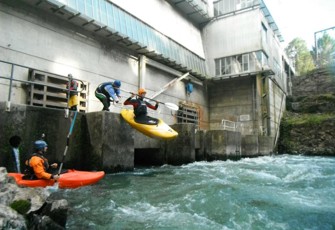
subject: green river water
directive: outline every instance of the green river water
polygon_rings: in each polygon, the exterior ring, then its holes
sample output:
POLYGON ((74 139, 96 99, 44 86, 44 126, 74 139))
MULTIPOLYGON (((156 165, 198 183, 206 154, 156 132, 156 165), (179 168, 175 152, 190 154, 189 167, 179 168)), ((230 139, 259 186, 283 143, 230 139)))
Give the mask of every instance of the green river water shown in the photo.
POLYGON ((188 229, 192 230, 221 229, 295 229, 306 229, 335 230, 335 158, 280 155, 276 156, 253 158, 247 158, 237 161, 197 162, 181 166, 174 166, 166 165, 161 167, 145 168, 137 168, 132 172, 105 175, 103 180, 94 185, 70 190, 57 190, 52 196, 67 199, 70 207, 68 214, 67 229, 188 229))

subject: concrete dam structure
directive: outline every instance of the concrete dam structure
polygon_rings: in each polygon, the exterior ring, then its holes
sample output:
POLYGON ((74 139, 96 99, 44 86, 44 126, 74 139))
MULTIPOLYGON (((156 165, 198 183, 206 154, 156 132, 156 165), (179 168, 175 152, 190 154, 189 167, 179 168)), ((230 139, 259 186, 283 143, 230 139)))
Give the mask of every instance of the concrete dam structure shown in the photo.
MULTIPOLYGON (((237 159, 246 156, 253 156, 247 153, 244 155, 241 151, 243 149, 258 148, 258 146, 247 145, 242 148, 241 133, 225 130, 199 131, 194 124, 177 124, 172 126, 179 134, 178 138, 171 140, 159 140, 150 138, 133 129, 121 118, 120 113, 102 112, 79 113, 75 122, 73 132, 70 138, 69 147, 64 163, 65 167, 87 170, 104 170, 108 172, 128 171, 133 170, 136 165, 143 166, 168 164, 179 165, 205 160, 214 160, 237 159)), ((20 148, 22 165, 24 165, 24 160, 33 152, 32 143, 41 137, 42 132, 48 144, 48 157, 50 162, 61 162, 64 150, 67 143, 67 137, 70 126, 70 118, 65 118, 62 110, 44 108, 31 106, 13 105, 11 112, 5 112, 5 103, 0 103, 1 122, 0 129, 2 130, 0 140, 5 145, 1 150, 1 160, 7 167, 11 164, 10 159, 11 147, 9 143, 9 138, 15 135, 21 137, 22 141, 20 148)))
POLYGON ((89 1, 47 0, 21 0, 15 1, 5 0, 0 2, 0 31, 5 34, 0 41, 0 143, 3 147, 1 164, 9 163, 11 148, 8 140, 17 134, 22 140, 21 152, 22 156, 32 151, 32 142, 46 132, 46 139, 50 145, 50 158, 60 162, 70 124, 69 118, 64 118, 64 110, 68 105, 66 85, 70 73, 78 82, 79 110, 66 162, 70 166, 80 169, 104 169, 108 171, 132 170, 137 165, 183 164, 200 160, 232 159, 270 154, 274 151, 279 133, 280 120, 285 109, 285 100, 290 91, 290 77, 295 73, 281 46, 282 36, 263 0, 235 2, 227 5, 228 0, 213 1, 205 0, 179 3, 173 0, 153 0, 139 1, 123 0, 97 1, 92 5, 89 1), (163 141, 149 138, 133 130, 120 116, 121 106, 110 106, 110 113, 102 113, 102 104, 95 96, 95 89, 102 83, 117 80, 122 82, 122 101, 141 88, 146 88, 148 97, 163 102, 169 102, 179 106, 177 112, 163 106, 149 115, 161 119, 179 133, 178 138, 170 141, 163 141))

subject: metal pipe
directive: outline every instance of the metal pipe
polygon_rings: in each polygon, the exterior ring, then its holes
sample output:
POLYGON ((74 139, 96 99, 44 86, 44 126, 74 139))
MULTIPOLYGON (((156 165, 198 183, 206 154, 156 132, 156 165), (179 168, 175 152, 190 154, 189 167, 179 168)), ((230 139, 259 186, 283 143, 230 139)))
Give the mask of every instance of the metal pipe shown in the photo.
POLYGON ((11 97, 12 87, 13 81, 14 67, 12 63, 11 66, 11 73, 9 87, 8 99, 6 103, 6 111, 8 112, 10 111, 11 97))
MULTIPOLYGON (((84 89, 79 90, 81 91, 74 90, 70 90, 59 87, 53 85, 42 83, 30 81, 14 79, 13 78, 12 81, 16 81, 28 84, 39 85, 50 87, 57 89, 59 89, 66 92, 82 92, 84 89)), ((11 80, 10 78, 6 77, 0 76, 0 80, 1 79, 11 80)), ((74 80, 79 81, 82 83, 83 83, 83 81, 78 79, 74 79, 74 80)))

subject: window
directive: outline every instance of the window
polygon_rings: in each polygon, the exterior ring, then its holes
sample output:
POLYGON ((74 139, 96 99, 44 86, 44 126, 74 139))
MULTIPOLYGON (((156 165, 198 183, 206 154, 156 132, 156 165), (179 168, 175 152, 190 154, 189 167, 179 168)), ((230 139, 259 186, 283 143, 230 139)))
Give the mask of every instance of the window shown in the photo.
POLYGON ((228 57, 220 58, 215 60, 215 75, 218 76, 226 75, 231 74, 237 74, 247 72, 260 71, 265 68, 268 68, 268 58, 266 54, 262 51, 257 51, 255 52, 247 53, 228 57))
POLYGON ((228 74, 232 73, 231 72, 231 57, 229 57, 225 59, 225 63, 224 68, 225 72, 223 73, 228 74))
POLYGON ((276 59, 272 59, 275 61, 273 61, 274 65, 274 71, 276 76, 281 77, 282 77, 281 74, 281 69, 279 64, 277 60, 276 59))
POLYGON ((251 7, 253 4, 253 0, 241 0, 241 8, 243 9, 244 8, 251 7))
POLYGON ((262 51, 258 51, 256 52, 257 60, 257 61, 260 65, 260 67, 264 67, 263 68, 268 66, 269 65, 268 62, 268 56, 262 51))
POLYGON ((220 0, 215 2, 214 3, 214 16, 218 16, 231 13, 235 11, 236 11, 250 7, 252 7, 254 4, 254 0, 220 0))
POLYGON ((249 70, 249 54, 244 54, 246 55, 242 55, 242 71, 244 72, 249 70))
POLYGON ((267 43, 268 43, 267 38, 267 30, 266 26, 262 23, 261 24, 262 28, 262 32, 261 37, 262 35, 262 42, 267 43))

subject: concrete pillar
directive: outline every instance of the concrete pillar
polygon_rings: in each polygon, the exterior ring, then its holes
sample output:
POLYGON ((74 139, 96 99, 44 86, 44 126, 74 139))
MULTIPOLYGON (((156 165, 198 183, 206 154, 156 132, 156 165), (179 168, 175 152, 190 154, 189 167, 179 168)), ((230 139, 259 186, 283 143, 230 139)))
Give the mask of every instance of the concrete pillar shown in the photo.
POLYGON ((259 154, 262 155, 269 155, 272 151, 273 153, 274 145, 274 137, 266 136, 259 136, 259 142, 258 140, 259 146, 259 154))
POLYGON ((204 130, 200 130, 196 129, 195 132, 195 160, 198 161, 202 161, 206 160, 205 149, 205 139, 206 131, 204 130))
POLYGON ((239 132, 236 132, 224 130, 211 130, 206 132, 205 151, 205 152, 207 156, 207 160, 211 161, 214 160, 222 160, 239 158, 240 157, 241 135, 239 132))
POLYGON ((180 134, 178 136, 176 139, 164 141, 166 142, 165 148, 162 149, 162 151, 165 151, 166 157, 166 162, 167 164, 176 165, 191 163, 195 161, 195 125, 193 124, 176 124, 172 126, 171 127, 180 134))
POLYGON ((92 150, 94 154, 100 156, 102 161, 102 165, 103 169, 107 172, 111 172, 126 171, 133 170, 134 166, 134 132, 132 128, 121 118, 120 114, 108 112, 104 112, 95 112, 86 114, 87 118, 88 129, 92 150))
POLYGON ((258 135, 244 135, 242 138, 241 148, 242 150, 242 156, 257 156, 259 155, 258 140, 258 135))
POLYGON ((139 68, 138 72, 139 80, 139 88, 146 88, 145 80, 146 66, 146 56, 142 55, 140 55, 139 60, 139 68))

